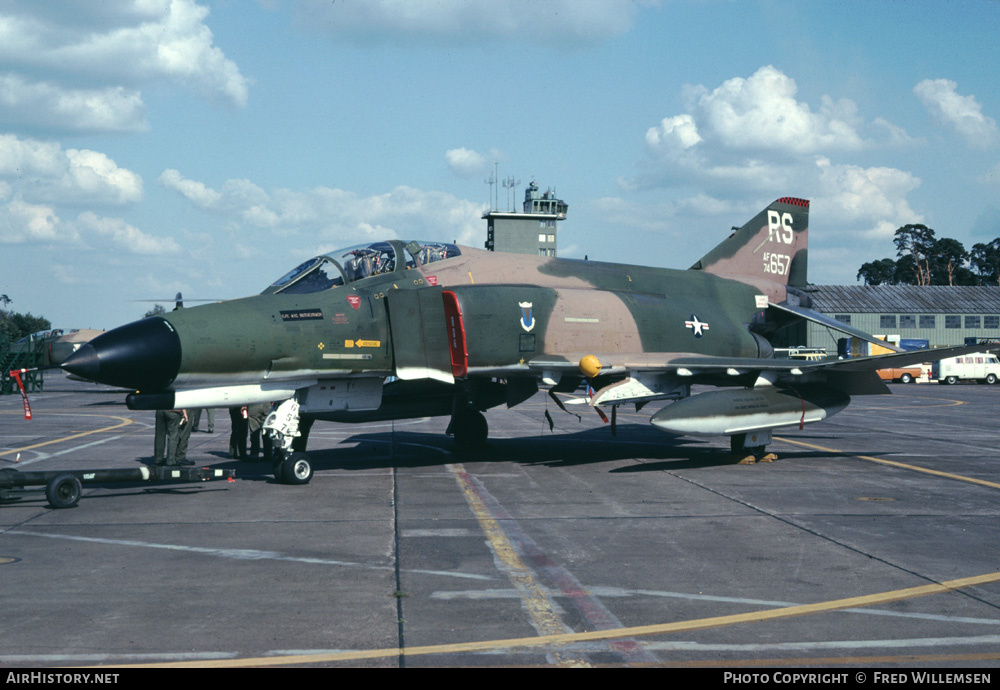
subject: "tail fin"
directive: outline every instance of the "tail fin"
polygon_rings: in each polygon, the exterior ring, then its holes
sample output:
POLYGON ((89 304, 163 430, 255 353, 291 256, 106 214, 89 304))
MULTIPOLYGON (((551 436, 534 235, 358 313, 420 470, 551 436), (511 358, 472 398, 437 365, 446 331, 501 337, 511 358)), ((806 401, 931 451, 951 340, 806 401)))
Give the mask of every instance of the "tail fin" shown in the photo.
POLYGON ((795 287, 805 287, 807 278, 807 254, 809 201, 791 197, 782 197, 774 202, 698 261, 691 268, 726 277, 753 277, 795 287))

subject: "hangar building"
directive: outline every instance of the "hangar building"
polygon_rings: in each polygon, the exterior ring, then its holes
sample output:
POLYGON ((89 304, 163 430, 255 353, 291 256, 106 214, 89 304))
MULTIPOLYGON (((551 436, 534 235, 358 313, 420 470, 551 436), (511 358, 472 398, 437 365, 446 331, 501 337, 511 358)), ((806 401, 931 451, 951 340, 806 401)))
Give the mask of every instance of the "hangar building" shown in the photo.
MULTIPOLYGON (((965 344, 967 338, 1000 339, 1000 286, 914 286, 818 285, 807 288, 813 309, 839 321, 872 334, 886 335, 897 334, 904 339, 927 339, 931 348, 965 344)), ((804 335, 807 346, 825 348, 829 354, 837 353, 837 341, 845 335, 810 322, 804 335)))

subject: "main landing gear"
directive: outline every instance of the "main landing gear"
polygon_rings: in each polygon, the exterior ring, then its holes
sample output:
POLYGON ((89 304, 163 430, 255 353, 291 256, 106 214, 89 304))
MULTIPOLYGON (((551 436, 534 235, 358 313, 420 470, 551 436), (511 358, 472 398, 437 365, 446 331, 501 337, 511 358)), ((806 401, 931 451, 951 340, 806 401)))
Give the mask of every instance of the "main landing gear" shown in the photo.
POLYGON ((730 437, 730 447, 732 455, 739 459, 738 464, 745 465, 761 462, 768 463, 775 461, 779 457, 775 454, 766 452, 766 445, 771 442, 771 430, 735 434, 730 437))
POLYGON ((454 411, 446 433, 454 436, 456 446, 460 452, 471 452, 485 448, 488 435, 488 423, 482 412, 476 409, 462 406, 464 407, 457 407, 454 411))

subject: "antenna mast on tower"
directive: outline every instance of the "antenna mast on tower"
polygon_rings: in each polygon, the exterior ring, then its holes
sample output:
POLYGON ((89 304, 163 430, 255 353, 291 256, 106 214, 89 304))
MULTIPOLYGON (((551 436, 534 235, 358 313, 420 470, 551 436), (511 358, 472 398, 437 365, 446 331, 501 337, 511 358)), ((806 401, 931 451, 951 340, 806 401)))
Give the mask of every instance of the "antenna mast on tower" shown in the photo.
POLYGON ((494 210, 493 199, 493 186, 497 181, 494 173, 491 173, 490 177, 483 181, 490 186, 489 202, 490 211, 494 210))
POLYGON ((520 180, 515 180, 513 176, 511 177, 504 179, 502 184, 507 190, 507 203, 508 211, 512 210, 513 206, 511 201, 512 197, 516 203, 516 186, 520 184, 520 180))

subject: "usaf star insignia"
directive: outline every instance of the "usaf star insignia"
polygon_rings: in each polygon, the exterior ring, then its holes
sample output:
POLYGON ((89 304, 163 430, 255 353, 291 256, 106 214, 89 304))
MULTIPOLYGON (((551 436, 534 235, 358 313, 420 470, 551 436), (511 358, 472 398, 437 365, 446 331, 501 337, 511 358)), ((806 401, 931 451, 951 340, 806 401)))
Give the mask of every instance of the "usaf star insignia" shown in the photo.
POLYGON ((696 338, 700 338, 704 335, 704 331, 710 330, 707 322, 700 322, 696 316, 692 313, 691 320, 685 322, 685 328, 691 328, 696 338))

